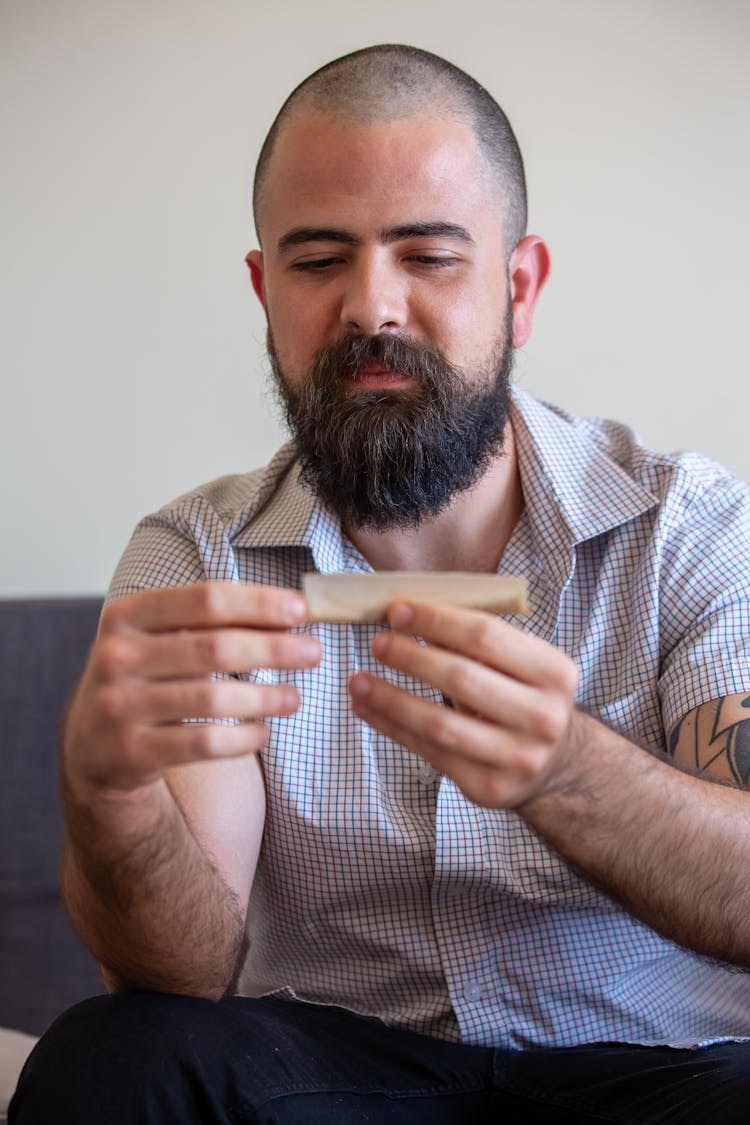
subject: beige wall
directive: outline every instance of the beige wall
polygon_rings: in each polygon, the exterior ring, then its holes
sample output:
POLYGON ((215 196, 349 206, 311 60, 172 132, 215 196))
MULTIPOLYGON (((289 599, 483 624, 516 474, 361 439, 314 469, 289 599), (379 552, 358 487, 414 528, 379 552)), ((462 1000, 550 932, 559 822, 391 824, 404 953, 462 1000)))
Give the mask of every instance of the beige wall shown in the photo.
POLYGON ((2 539, 0 594, 101 591, 138 517, 201 481, 262 463, 283 437, 264 387, 263 324, 244 271, 243 256, 253 242, 247 195, 256 150, 283 96, 312 68, 347 50, 378 41, 414 42, 445 55, 478 77, 506 107, 528 163, 532 229, 546 237, 553 252, 554 272, 539 306, 534 337, 517 362, 517 379, 527 388, 581 412, 619 416, 657 448, 701 448, 750 480, 746 383, 750 170, 748 135, 750 6, 742 0, 381 0, 372 6, 345 0, 276 0, 271 4, 223 0, 0 0, 0 117, 2 290, 0 301, 2 539))

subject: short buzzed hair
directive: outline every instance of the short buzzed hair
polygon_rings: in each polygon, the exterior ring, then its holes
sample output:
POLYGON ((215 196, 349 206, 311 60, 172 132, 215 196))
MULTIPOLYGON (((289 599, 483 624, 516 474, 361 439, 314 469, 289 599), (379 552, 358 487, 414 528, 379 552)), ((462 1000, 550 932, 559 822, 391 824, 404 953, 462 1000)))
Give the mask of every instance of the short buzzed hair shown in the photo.
POLYGON ((503 236, 507 258, 526 232, 527 208, 524 168, 519 146, 506 115, 484 87, 458 67, 434 54, 408 45, 386 44, 360 49, 326 64, 300 83, 283 104, 262 146, 255 173, 253 199, 255 225, 259 235, 259 216, 268 166, 280 132, 291 120, 310 115, 324 115, 367 125, 415 116, 445 116, 471 127, 482 158, 495 185, 503 215, 503 236))

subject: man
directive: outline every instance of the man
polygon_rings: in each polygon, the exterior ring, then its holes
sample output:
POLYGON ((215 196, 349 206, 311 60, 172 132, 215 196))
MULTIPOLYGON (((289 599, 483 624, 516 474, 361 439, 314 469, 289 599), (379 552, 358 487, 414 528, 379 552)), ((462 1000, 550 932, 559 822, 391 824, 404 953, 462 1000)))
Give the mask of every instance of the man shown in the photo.
POLYGON ((512 351, 526 342, 550 262, 544 241, 527 233, 522 162, 508 121, 482 88, 447 62, 411 48, 379 46, 337 60, 301 84, 282 109, 259 158, 254 201, 260 249, 247 255, 253 286, 268 315, 269 355, 295 440, 264 471, 208 484, 141 523, 117 571, 94 650, 67 718, 62 767, 69 833, 62 881, 73 920, 99 962, 111 992, 63 1015, 32 1055, 11 1112, 11 1122, 431 1122, 476 1121, 619 1122, 745 1120, 750 1024, 750 936, 748 752, 750 499, 743 485, 699 457, 667 458, 643 450, 623 426, 582 422, 508 388, 512 351), (530 616, 506 618, 401 599, 391 604, 388 627, 308 625, 301 576, 314 568, 325 572, 411 569, 521 572, 530 580, 530 616))

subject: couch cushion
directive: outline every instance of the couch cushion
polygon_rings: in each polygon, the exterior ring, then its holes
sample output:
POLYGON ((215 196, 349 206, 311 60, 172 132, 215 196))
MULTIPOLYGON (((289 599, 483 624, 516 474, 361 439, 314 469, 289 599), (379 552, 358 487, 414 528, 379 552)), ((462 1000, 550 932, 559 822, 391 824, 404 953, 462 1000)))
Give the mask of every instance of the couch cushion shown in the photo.
POLYGON ((25 1061, 36 1041, 34 1037, 12 1030, 0 1027, 0 1125, 6 1121, 7 1107, 16 1085, 18 1077, 25 1061))
POLYGON ((58 741, 61 716, 79 676, 96 630, 102 599, 0 600, 0 959, 0 1024, 39 1035, 66 1006, 103 989, 92 959, 71 930, 58 891, 62 820, 58 791, 58 741))

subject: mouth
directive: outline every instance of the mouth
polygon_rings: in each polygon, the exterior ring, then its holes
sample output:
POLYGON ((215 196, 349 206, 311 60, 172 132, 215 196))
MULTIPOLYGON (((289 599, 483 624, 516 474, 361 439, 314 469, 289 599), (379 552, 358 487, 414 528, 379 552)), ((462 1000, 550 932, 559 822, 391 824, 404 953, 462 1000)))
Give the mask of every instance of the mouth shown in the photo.
POLYGON ((347 387, 356 388, 364 390, 384 390, 395 389, 413 384, 413 377, 398 371, 394 371, 380 363, 371 362, 358 369, 355 373, 345 376, 343 381, 347 387))

